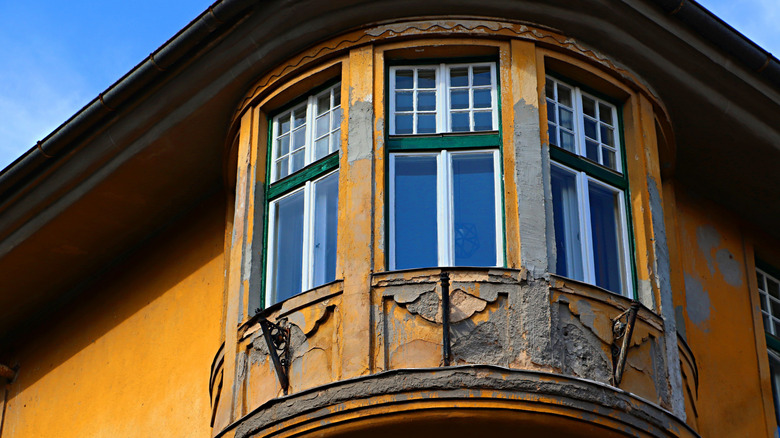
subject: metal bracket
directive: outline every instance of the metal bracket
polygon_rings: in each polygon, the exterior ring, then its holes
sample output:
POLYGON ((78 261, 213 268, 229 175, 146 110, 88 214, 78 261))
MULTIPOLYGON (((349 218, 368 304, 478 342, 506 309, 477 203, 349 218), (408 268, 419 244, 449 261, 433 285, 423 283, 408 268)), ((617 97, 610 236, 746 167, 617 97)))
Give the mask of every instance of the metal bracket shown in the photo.
POLYGON ((614 368, 613 371, 613 381, 615 386, 619 386, 624 372, 628 349, 629 349, 637 314, 640 307, 640 303, 636 301, 632 301, 630 308, 613 319, 613 336, 612 352, 614 368), (619 347, 618 340, 622 338, 619 347), (621 321, 625 317, 625 322, 621 321))
POLYGON ((451 358, 450 332, 450 297, 449 292, 450 280, 448 272, 441 272, 440 274, 442 298, 442 346, 443 366, 449 366, 451 358))
POLYGON ((290 351, 290 329, 285 318, 275 323, 269 321, 265 318, 260 318, 259 323, 262 329, 264 338, 268 347, 271 358, 281 387, 286 395, 289 385, 288 372, 290 360, 289 361, 290 351))

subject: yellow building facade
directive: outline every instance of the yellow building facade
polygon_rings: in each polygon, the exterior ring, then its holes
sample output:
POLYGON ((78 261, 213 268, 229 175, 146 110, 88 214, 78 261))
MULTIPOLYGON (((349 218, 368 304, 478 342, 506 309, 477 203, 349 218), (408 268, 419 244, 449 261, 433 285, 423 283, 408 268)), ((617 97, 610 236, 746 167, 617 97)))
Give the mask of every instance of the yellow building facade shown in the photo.
POLYGON ((518 435, 692 437, 775 436, 776 425, 774 386, 775 302, 780 310, 778 233, 772 226, 780 194, 777 175, 780 97, 776 59, 767 54, 763 67, 732 53, 740 35, 702 30, 702 10, 694 3, 626 2, 620 5, 499 2, 400 6, 382 2, 320 5, 225 1, 217 3, 145 62, 3 172, 0 268, 10 280, 3 294, 1 372, 5 381, 0 438, 51 436, 168 436, 217 437, 518 435))

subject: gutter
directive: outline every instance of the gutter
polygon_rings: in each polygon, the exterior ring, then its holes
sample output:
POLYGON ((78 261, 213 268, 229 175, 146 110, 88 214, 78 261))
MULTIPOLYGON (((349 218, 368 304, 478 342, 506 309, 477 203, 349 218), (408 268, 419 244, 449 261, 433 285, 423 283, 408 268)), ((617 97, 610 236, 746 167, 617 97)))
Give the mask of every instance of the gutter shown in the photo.
POLYGON ((698 3, 693 0, 650 0, 662 8, 668 15, 676 18, 703 37, 739 61, 745 66, 776 87, 780 89, 780 61, 769 52, 762 48, 698 3))
MULTIPOLYGON (((42 140, 0 172, 0 204, 6 201, 22 187, 37 177, 55 162, 56 158, 67 155, 78 147, 78 138, 100 122, 110 117, 138 92, 165 75, 167 70, 173 67, 195 48, 216 34, 227 29, 234 20, 250 7, 256 4, 257 0, 218 0, 205 11, 144 60, 42 140)), ((645 0, 657 5, 669 15, 677 18, 689 27, 742 63, 776 88, 780 89, 780 61, 693 0, 645 0)))
POLYGON ((166 71, 173 67, 194 49, 216 34, 227 29, 237 17, 256 2, 252 0, 218 0, 146 58, 42 140, 0 172, 0 204, 6 201, 22 187, 35 178, 55 162, 56 158, 64 156, 79 146, 78 138, 92 128, 111 116, 141 90, 166 75, 166 71))

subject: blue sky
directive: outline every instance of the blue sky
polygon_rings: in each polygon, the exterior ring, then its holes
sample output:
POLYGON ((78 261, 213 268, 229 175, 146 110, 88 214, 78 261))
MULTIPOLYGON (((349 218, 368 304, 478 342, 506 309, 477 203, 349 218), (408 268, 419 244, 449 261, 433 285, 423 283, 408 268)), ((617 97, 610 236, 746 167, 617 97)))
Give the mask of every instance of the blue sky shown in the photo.
MULTIPOLYGON (((111 0, 0 0, 0 46, 3 50, 3 59, 0 63, 0 170, 6 166, 61 124, 207 8, 214 0, 137 0, 130 2, 111 0)), ((735 28, 780 58, 780 0, 699 0, 702 4, 735 28)))

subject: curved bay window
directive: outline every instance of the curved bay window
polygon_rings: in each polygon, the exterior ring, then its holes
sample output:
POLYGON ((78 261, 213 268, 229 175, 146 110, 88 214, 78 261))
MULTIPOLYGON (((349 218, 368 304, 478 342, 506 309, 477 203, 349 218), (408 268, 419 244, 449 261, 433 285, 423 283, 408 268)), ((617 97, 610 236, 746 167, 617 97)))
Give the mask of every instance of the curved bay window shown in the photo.
POLYGON ((390 67, 388 96, 390 124, 389 153, 389 269, 401 269, 440 266, 499 266, 503 264, 503 220, 501 210, 501 174, 499 156, 497 75, 495 62, 452 64, 447 63, 390 67))
POLYGON ((338 151, 340 144, 341 107, 340 82, 311 95, 274 117, 272 121, 269 168, 271 185, 268 190, 268 215, 266 267, 266 304, 272 304, 281 301, 301 292, 334 280, 336 267, 338 187, 338 151))
POLYGON ((578 87, 548 76, 545 84, 551 163, 551 177, 556 255, 555 272, 560 275, 593 284, 613 292, 630 296, 633 282, 632 277, 629 234, 626 203, 627 178, 625 174, 620 143, 618 108, 613 104, 578 87))

